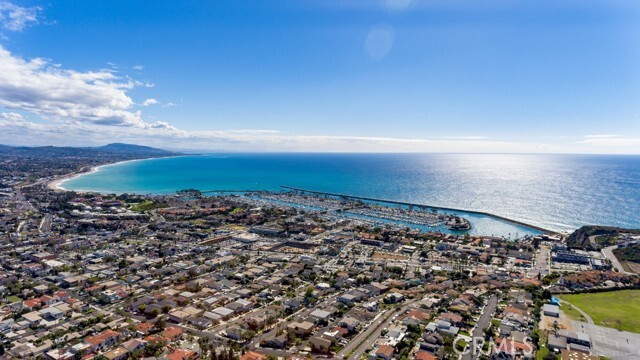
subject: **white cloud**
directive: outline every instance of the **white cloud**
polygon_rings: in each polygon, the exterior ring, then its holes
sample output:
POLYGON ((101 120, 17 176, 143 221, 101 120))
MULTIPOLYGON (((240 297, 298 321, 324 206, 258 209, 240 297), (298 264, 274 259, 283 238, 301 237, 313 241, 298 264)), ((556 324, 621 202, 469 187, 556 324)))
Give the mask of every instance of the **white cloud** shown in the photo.
POLYGON ((300 135, 290 135, 274 130, 244 130, 194 131, 179 130, 167 123, 157 122, 144 127, 126 127, 73 122, 40 124, 26 121, 0 121, 0 143, 14 143, 19 140, 21 144, 87 145, 92 144, 97 145, 109 142, 116 138, 120 141, 142 144, 159 147, 169 147, 190 149, 216 149, 244 151, 304 151, 327 152, 519 152, 559 151, 553 147, 542 147, 538 144, 529 144, 495 141, 466 139, 458 140, 399 138, 383 137, 300 135))
POLYGON ((160 126, 143 121, 141 112, 131 110, 134 102, 127 92, 137 86, 150 86, 143 83, 126 78, 119 77, 115 72, 108 70, 82 72, 64 69, 42 58, 28 60, 15 56, 0 45, 0 105, 8 109, 28 111, 48 120, 59 121, 73 121, 92 124, 147 128, 160 126))
POLYGON ((10 31, 19 32, 33 25, 37 25, 40 20, 41 7, 24 7, 13 4, 7 1, 0 1, 0 26, 4 29, 10 31))
POLYGON ((166 108, 179 106, 177 104, 172 102, 169 102, 162 105, 162 106, 166 108))
POLYGON ((620 135, 606 134, 600 134, 598 135, 585 135, 584 137, 588 139, 606 138, 614 138, 619 136, 620 135))
POLYGON ((245 151, 299 151, 322 152, 404 152, 517 153, 640 153, 640 138, 616 138, 592 139, 570 142, 564 140, 551 143, 528 141, 476 139, 465 137, 459 139, 449 138, 426 139, 360 136, 294 135, 267 129, 187 131, 178 129, 165 122, 148 123, 143 127, 128 127, 71 121, 61 122, 36 123, 20 119, 13 119, 12 115, 0 116, 0 143, 23 145, 101 145, 115 140, 164 148, 205 149, 245 151))
POLYGON ((0 119, 7 120, 19 121, 23 120, 23 118, 21 114, 13 112, 2 112, 4 113, 0 113, 0 119))
POLYGON ((159 104, 159 101, 155 99, 151 98, 147 99, 142 103, 142 106, 147 106, 159 104))
POLYGON ((487 139, 487 137, 485 136, 449 136, 445 137, 442 137, 442 139, 459 140, 480 140, 487 139))
POLYGON ((584 140, 578 142, 578 144, 584 144, 592 146, 595 150, 610 149, 630 149, 627 151, 623 150, 622 152, 633 153, 638 153, 640 150, 640 138, 630 137, 608 136, 586 136, 584 140), (635 151, 631 150, 635 148, 635 151))
POLYGON ((139 71, 144 69, 144 66, 142 65, 136 65, 132 67, 132 69, 137 70, 139 71))

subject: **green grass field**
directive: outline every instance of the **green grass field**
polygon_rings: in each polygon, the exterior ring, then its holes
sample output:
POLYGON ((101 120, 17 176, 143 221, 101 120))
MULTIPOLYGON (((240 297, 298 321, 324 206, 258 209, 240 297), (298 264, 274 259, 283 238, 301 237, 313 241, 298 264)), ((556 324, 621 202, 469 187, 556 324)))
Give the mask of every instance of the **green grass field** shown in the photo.
POLYGON ((572 294, 559 296, 560 298, 573 304, 581 309, 590 315, 596 325, 600 325, 632 332, 640 333, 640 290, 622 290, 618 291, 586 294, 572 294))
POLYGON ((133 204, 130 208, 131 210, 140 212, 144 212, 159 208, 162 208, 166 206, 164 204, 154 203, 155 202, 148 200, 143 201, 145 202, 133 204))
POLYGON ((565 303, 560 304, 560 308, 564 313, 567 316, 573 319, 582 321, 586 321, 583 317, 579 312, 569 305, 565 303))

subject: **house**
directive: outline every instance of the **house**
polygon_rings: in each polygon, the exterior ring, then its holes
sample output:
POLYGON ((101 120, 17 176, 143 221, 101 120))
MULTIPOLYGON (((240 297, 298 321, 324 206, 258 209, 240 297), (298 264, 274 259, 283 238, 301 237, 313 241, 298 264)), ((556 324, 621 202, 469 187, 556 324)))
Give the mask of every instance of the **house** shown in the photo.
POLYGON ((315 325, 313 323, 306 321, 302 321, 304 322, 294 322, 290 323, 287 327, 288 332, 298 336, 303 336, 311 334, 312 331, 315 325))
POLYGON ((357 301, 357 297, 355 295, 346 293, 340 296, 337 300, 343 303, 348 306, 353 304, 353 303, 357 301))
POLYGON ((180 328, 175 326, 168 326, 163 330, 161 334, 163 338, 165 338, 168 342, 172 342, 176 341, 180 339, 184 331, 180 328))
POLYGON ((312 349, 317 352, 324 353, 328 353, 330 350, 332 344, 331 340, 325 338, 320 336, 314 336, 309 339, 309 340, 312 346, 312 349))
POLYGON ((178 349, 173 350, 172 352, 165 356, 165 359, 170 360, 190 360, 199 358, 197 352, 185 349, 178 348, 178 349))
POLYGON ((141 335, 145 335, 149 334, 154 327, 154 324, 147 322, 142 322, 140 323, 135 325, 134 327, 137 333, 141 335))
POLYGON ((243 336, 245 332, 243 329, 237 326, 233 326, 231 327, 230 327, 225 330, 225 334, 228 338, 239 341, 242 340, 243 336))
POLYGON ((440 315, 439 318, 441 320, 447 321, 454 325, 458 326, 462 324, 463 318, 461 315, 453 313, 448 312, 440 315))
POLYGON ((127 358, 128 356, 128 351, 123 347, 118 347, 116 348, 111 350, 101 355, 107 359, 110 360, 123 360, 127 358))
POLYGON ((111 346, 117 343, 120 338, 121 334, 118 332, 109 329, 104 331, 97 335, 88 337, 84 340, 87 344, 91 345, 91 350, 94 352, 102 351, 111 346))
POLYGON ((252 351, 248 351, 248 352, 241 356, 239 360, 266 360, 266 356, 262 354, 252 351))
POLYGON ((417 321, 419 323, 426 323, 430 317, 430 313, 428 311, 420 310, 410 310, 407 314, 407 315, 405 320, 409 319, 413 319, 417 321))
POLYGON ((209 327, 213 324, 212 320, 209 319, 205 317, 192 317, 187 320, 189 324, 194 326, 198 328, 204 329, 209 327))
POLYGON ((124 348, 129 352, 133 352, 142 349, 146 346, 147 342, 147 341, 140 339, 132 339, 123 343, 122 346, 124 348))
POLYGON ((261 346, 273 348, 282 349, 286 347, 288 343, 288 338, 286 334, 280 334, 282 335, 272 337, 272 338, 265 340, 261 346))
POLYGON ((211 311, 214 313, 218 315, 224 320, 226 320, 230 318, 234 313, 234 311, 225 307, 218 307, 211 311))
POLYGON ((29 324, 33 324, 37 325, 38 324, 43 320, 40 315, 39 312, 35 311, 21 315, 29 324))
POLYGON ((295 297, 297 298, 291 298, 287 299, 284 303, 285 310, 295 311, 299 309, 302 305, 303 300, 301 298, 295 297))
POLYGON ((187 312, 180 310, 173 310, 168 314, 168 318, 171 322, 179 324, 187 320, 187 319, 192 315, 187 312))
POLYGON ((395 350, 393 346, 387 345, 381 345, 376 349, 375 353, 375 357, 381 359, 385 360, 389 360, 393 357, 394 351, 395 350))
POLYGON ((444 343, 444 339, 441 335, 437 333, 426 333, 422 336, 424 341, 420 342, 420 349, 422 349, 432 353, 437 353, 440 348, 444 343))
POLYGON ((439 320, 435 322, 428 323, 425 329, 432 332, 436 331, 442 334, 456 336, 460 328, 452 325, 449 321, 439 320))
POLYGON ((416 360, 437 360, 438 358, 437 356, 429 352, 424 350, 421 350, 416 353, 416 360))
POLYGON ((70 360, 74 359, 75 355, 74 353, 66 349, 53 349, 46 352, 46 358, 52 360, 70 360))
POLYGON ((317 309, 312 312, 309 316, 314 319, 316 323, 320 322, 324 322, 328 321, 329 317, 331 316, 331 312, 325 310, 317 309))
POLYGON ((221 316, 212 312, 205 312, 203 315, 204 318, 206 318, 215 323, 219 322, 222 318, 221 316))
POLYGON ((250 310, 253 306, 253 303, 247 300, 243 299, 240 299, 226 305, 225 304, 225 308, 227 308, 231 310, 235 313, 239 313, 250 310))
POLYGON ((376 301, 373 301, 366 303, 362 306, 365 308, 369 311, 374 312, 376 312, 378 309, 378 304, 376 301))
POLYGON ((404 300, 404 295, 401 294, 396 292, 395 292, 388 294, 384 299, 390 303, 396 303, 400 302, 404 300))
POLYGON ((339 322, 338 323, 339 326, 345 328, 351 332, 355 331, 360 324, 360 322, 356 319, 352 317, 345 317, 339 322))
POLYGON ((63 312, 58 309, 54 307, 50 307, 41 311, 41 313, 44 317, 45 319, 53 321, 60 319, 64 316, 63 312))
POLYGON ((67 301, 69 298, 69 296, 67 292, 63 291, 59 291, 55 293, 54 292, 53 297, 56 299, 60 301, 67 301))

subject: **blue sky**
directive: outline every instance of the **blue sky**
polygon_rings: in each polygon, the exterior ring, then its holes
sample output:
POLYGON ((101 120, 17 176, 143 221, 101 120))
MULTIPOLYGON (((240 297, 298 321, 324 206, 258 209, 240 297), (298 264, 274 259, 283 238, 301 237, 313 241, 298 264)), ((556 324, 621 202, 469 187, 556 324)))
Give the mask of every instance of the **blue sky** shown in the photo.
POLYGON ((608 0, 596 1, 419 0, 217 1, 38 1, 0 0, 0 95, 0 143, 35 145, 92 145, 118 140, 172 148, 261 151, 382 151, 640 153, 640 2, 608 0))

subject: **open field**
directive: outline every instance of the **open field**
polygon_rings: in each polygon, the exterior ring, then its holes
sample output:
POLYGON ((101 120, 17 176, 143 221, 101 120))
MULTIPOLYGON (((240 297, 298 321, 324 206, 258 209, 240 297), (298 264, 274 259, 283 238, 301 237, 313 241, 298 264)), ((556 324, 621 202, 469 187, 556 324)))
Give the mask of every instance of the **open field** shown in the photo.
POLYGON ((584 317, 576 310, 572 307, 566 303, 561 303, 560 308, 564 313, 567 316, 572 319, 576 320, 585 321, 584 317))
POLYGON ((623 290, 617 291, 599 293, 575 294, 562 295, 560 298, 571 303, 584 311, 591 316, 595 324, 632 332, 640 333, 640 290, 623 290))
POLYGON ((165 207, 166 206, 162 204, 154 203, 155 202, 149 200, 145 200, 144 202, 134 204, 129 208, 132 210, 141 212, 148 211, 159 208, 165 207))

